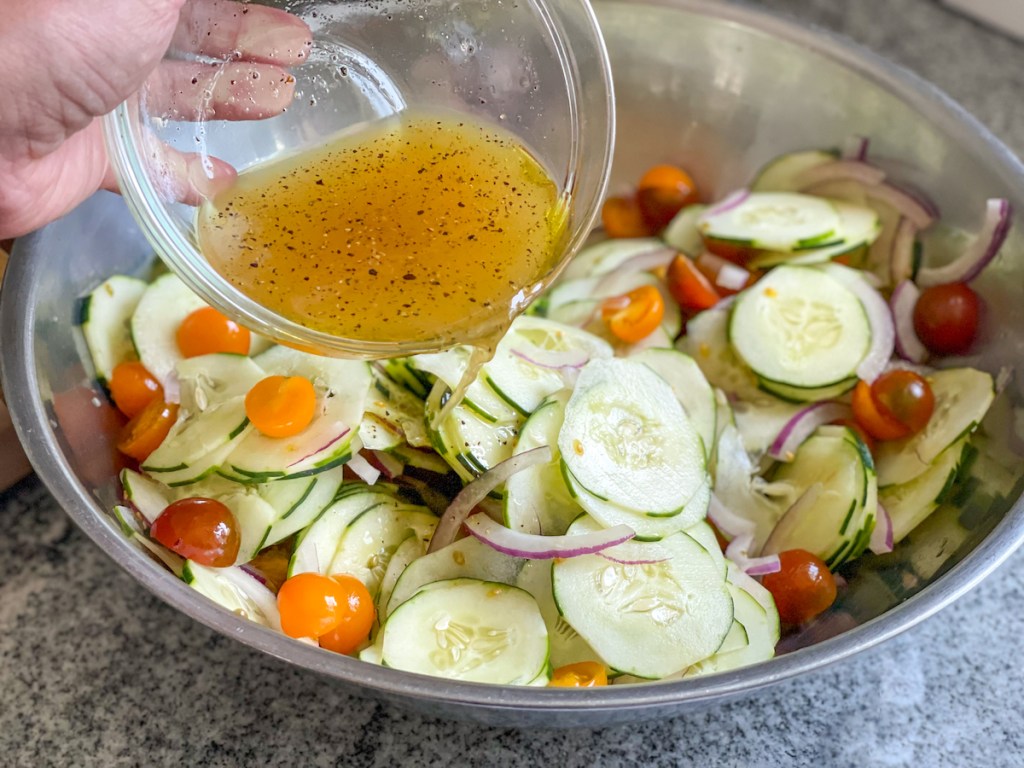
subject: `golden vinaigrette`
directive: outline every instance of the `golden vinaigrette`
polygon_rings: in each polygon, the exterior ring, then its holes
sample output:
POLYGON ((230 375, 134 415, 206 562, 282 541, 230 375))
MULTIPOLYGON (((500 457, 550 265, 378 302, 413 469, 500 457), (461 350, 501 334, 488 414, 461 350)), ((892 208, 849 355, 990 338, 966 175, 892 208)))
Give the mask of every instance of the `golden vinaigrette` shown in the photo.
POLYGON ((415 113, 396 117, 306 153, 240 173, 236 183, 200 211, 197 228, 201 250, 217 271, 255 301, 304 326, 343 338, 384 342, 488 342, 502 332, 562 254, 566 219, 564 202, 550 176, 514 138, 496 129, 463 119, 415 113))

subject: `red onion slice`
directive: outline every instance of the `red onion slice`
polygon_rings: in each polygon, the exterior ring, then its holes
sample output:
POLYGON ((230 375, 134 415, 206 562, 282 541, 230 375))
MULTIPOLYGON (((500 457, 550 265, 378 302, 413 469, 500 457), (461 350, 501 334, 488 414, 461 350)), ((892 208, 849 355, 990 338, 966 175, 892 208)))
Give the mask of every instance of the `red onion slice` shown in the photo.
POLYGON ((880 185, 885 179, 886 175, 884 171, 859 160, 852 160, 848 159, 836 161, 815 166, 800 174, 798 183, 801 190, 826 181, 855 181, 868 186, 880 185))
POLYGON ((720 266, 715 278, 715 285, 726 290, 737 292, 741 290, 746 286, 750 279, 751 273, 747 270, 730 262, 726 262, 720 266))
POLYGON ((352 431, 342 423, 338 422, 337 426, 340 431, 338 435, 326 443, 287 465, 292 467, 297 465, 317 454, 331 447, 346 437, 352 431))
POLYGON ((552 461, 552 454, 549 446, 542 446, 516 455, 496 465, 465 486, 453 500, 444 513, 432 537, 427 551, 430 553, 442 548, 453 542, 459 530, 476 506, 486 498, 489 493, 517 472, 533 466, 552 461))
POLYGON ((1004 242, 1012 224, 1012 207, 1007 199, 991 199, 987 201, 984 221, 980 230, 975 238, 960 257, 943 267, 923 268, 918 273, 917 281, 920 286, 925 288, 937 285, 956 282, 968 282, 976 277, 995 258, 1004 242))
POLYGON ((404 463, 385 451, 377 450, 372 450, 366 458, 369 462, 378 469, 389 479, 393 479, 403 474, 405 467, 404 463))
POLYGON ((912 278, 913 274, 914 246, 917 233, 917 229, 909 219, 903 218, 897 227, 893 241, 890 259, 890 282, 895 285, 912 278))
POLYGON ((833 402, 819 402, 800 410, 788 421, 770 446, 768 453, 772 458, 786 462, 793 460, 800 445, 819 427, 837 420, 852 417, 852 411, 849 405, 833 402))
POLYGON ((611 528, 579 535, 547 536, 512 530, 483 514, 474 514, 465 521, 466 528, 475 537, 495 550, 514 557, 537 559, 569 558, 596 553, 629 540, 635 536, 635 532, 626 525, 617 525, 611 528))
POLYGON ((604 551, 595 553, 599 556, 611 562, 624 565, 650 565, 665 562, 667 558, 649 559, 625 559, 613 556, 604 551))
POLYGON ((381 471, 373 466, 361 454, 354 454, 346 464, 354 473, 368 485, 373 486, 381 476, 381 471))
POLYGON ((752 533, 755 527, 753 522, 737 514, 721 502, 716 495, 712 494, 707 515, 716 528, 726 537, 735 538, 752 533))
POLYGON ((753 544, 753 532, 736 537, 726 548, 725 556, 734 563, 743 571, 749 575, 764 575, 781 570, 780 560, 776 554, 757 557, 751 557, 749 552, 753 544))
POLYGON ((731 193, 718 203, 702 213, 698 220, 698 222, 727 212, 737 207, 746 201, 750 195, 750 191, 746 189, 740 189, 731 193))
POLYGON ((870 141, 867 137, 856 135, 850 135, 844 143, 842 151, 842 155, 844 159, 866 162, 870 145, 870 141))
POLYGON ((893 532, 893 524, 890 516, 881 504, 877 505, 877 517, 875 527, 872 533, 869 544, 869 549, 876 554, 884 554, 892 551, 894 547, 893 532))
POLYGON ((896 210, 904 217, 910 220, 918 230, 922 230, 933 224, 936 218, 927 206, 910 194, 887 183, 881 183, 865 189, 868 197, 887 204, 896 210))
POLYGON ((537 367, 553 370, 572 369, 580 369, 590 360, 590 356, 586 350, 576 349, 561 351, 546 350, 537 348, 533 348, 526 352, 514 348, 509 351, 514 356, 523 360, 537 367))
POLYGON ((908 279, 898 284, 894 290, 890 299, 890 305, 895 327, 896 337, 895 348, 898 355, 908 361, 919 364, 925 362, 930 354, 918 337, 913 325, 913 311, 920 294, 919 290, 915 284, 908 279))
POLYGON ((863 305, 871 330, 871 344, 865 356, 857 367, 856 374, 862 380, 871 383, 881 374, 892 357, 895 347, 895 331, 893 318, 888 305, 881 295, 862 278, 857 271, 835 264, 827 264, 820 267, 842 282, 856 295, 863 305))

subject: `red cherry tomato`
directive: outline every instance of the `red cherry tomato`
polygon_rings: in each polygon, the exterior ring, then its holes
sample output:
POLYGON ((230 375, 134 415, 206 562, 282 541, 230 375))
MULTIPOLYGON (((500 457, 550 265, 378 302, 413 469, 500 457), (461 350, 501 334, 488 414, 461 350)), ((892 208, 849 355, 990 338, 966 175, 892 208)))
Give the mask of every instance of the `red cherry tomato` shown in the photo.
POLYGON ((216 567, 228 567, 236 561, 240 544, 240 535, 235 517, 227 506, 217 500, 201 497, 193 497, 175 501, 167 507, 154 522, 150 530, 152 538, 174 552, 201 565, 216 567))
POLYGON ((682 208, 697 202, 699 198, 696 186, 690 176, 683 169, 670 165, 658 165, 649 169, 641 178, 637 187, 636 200, 644 221, 651 230, 658 231, 665 227, 682 208))
POLYGON ((922 292, 913 310, 913 323, 916 334, 928 350, 937 355, 951 355, 964 353, 969 349, 977 334, 981 303, 977 294, 967 284, 954 283, 929 287, 922 292))
POLYGON ((153 399, 163 399, 163 388, 143 365, 140 361, 121 362, 114 368, 109 384, 111 396, 120 411, 130 418, 135 416, 145 408, 153 399))
POLYGON ((880 413, 899 422, 907 429, 909 435, 917 434, 926 427, 934 411, 935 401, 933 392, 927 381, 921 376, 913 371, 897 369, 880 375, 871 385, 871 394, 880 413))
POLYGON ((879 409, 871 392, 871 387, 866 381, 859 381, 854 390, 852 398, 852 404, 855 420, 874 440, 896 440, 907 436, 910 432, 906 427, 894 418, 882 413, 879 409))
POLYGON ((802 624, 816 617, 832 605, 837 595, 837 588, 834 578, 823 561, 811 553, 804 550, 787 550, 779 554, 781 570, 763 577, 762 584, 773 596, 782 622, 793 625, 802 624))
POLYGON ((635 238, 652 236, 654 232, 645 222, 638 204, 634 197, 619 197, 609 197, 603 204, 601 213, 602 225, 607 235, 611 238, 635 238))
POLYGON ((677 254, 670 264, 666 277, 666 283, 671 294, 682 309, 695 313, 711 307, 718 303, 721 297, 709 280, 685 254, 677 254))

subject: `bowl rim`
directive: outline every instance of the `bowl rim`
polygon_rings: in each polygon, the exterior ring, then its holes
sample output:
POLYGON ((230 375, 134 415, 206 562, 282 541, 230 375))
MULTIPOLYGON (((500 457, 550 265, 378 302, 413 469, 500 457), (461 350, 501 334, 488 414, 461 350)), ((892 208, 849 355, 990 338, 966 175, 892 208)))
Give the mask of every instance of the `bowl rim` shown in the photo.
MULTIPOLYGON (((68 468, 47 418, 31 348, 37 310, 30 299, 43 271, 40 261, 25 257, 45 235, 37 232, 18 241, 4 283, 0 309, 3 353, 0 357, 4 388, 15 427, 40 478, 74 522, 121 567, 162 600, 210 628, 276 658, 388 698, 502 711, 530 710, 535 713, 616 714, 662 709, 666 712, 750 693, 781 681, 831 665, 869 649, 922 622, 978 584, 1024 543, 1024 500, 1018 498, 1000 523, 959 563, 906 602, 865 623, 832 638, 760 664, 717 675, 650 685, 610 686, 590 691, 585 697, 567 689, 502 686, 450 681, 370 664, 298 643, 279 633, 236 616, 205 599, 134 547, 68 468)), ((1008 185, 1024 192, 1024 164, 984 126, 936 86, 839 35, 792 21, 759 9, 707 0, 624 0, 672 8, 741 25, 803 47, 838 62, 900 97, 954 138, 983 151, 1002 165, 999 171, 1008 185)))

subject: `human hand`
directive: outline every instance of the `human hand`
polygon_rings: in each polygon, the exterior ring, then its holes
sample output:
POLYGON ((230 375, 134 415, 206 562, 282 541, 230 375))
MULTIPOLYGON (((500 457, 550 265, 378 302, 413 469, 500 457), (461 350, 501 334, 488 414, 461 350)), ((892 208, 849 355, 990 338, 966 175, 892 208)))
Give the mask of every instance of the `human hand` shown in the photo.
MULTIPOLYGON (((0 0, 0 70, 5 76, 5 102, 0 109, 0 240, 29 232, 65 214, 98 189, 117 189, 106 155, 99 118, 147 83, 148 113, 172 119, 259 119, 281 113, 294 96, 294 80, 284 68, 304 62, 311 46, 311 32, 301 20, 281 10, 223 0, 94 0, 70 3, 63 0, 0 0), (174 54, 198 54, 221 62, 213 64, 163 58, 168 49, 174 54), (205 115, 196 112, 206 102, 205 115), (209 89, 211 99, 200 98, 209 89)), ((170 152, 167 158, 182 181, 181 198, 201 197, 235 174, 225 163, 214 163, 214 179, 208 177, 197 157, 170 152)))

